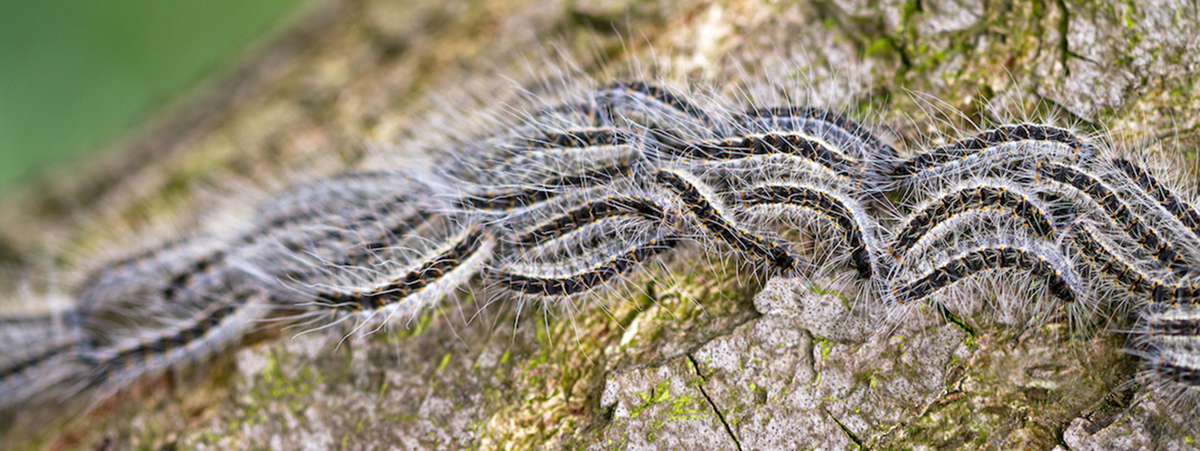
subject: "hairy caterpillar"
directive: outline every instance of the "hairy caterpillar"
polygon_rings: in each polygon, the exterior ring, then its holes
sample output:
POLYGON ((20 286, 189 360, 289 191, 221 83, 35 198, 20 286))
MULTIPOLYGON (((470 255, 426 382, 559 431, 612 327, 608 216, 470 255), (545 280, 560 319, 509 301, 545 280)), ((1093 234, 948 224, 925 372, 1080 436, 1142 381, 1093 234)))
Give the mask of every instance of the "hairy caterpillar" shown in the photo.
POLYGON ((857 186, 870 196, 882 195, 888 184, 888 176, 899 157, 897 151, 859 124, 829 110, 810 107, 785 107, 757 108, 743 113, 736 118, 736 129, 750 133, 783 134, 800 133, 801 139, 805 144, 802 148, 811 146, 816 148, 819 161, 827 162, 826 166, 836 171, 850 165, 857 168, 857 186), (833 155, 824 154, 819 151, 831 150, 833 155))
POLYGON ((583 258, 569 264, 540 268, 530 265, 513 265, 501 268, 496 277, 502 287, 520 293, 549 298, 587 293, 607 283, 615 277, 619 276, 640 265, 649 258, 672 249, 679 243, 679 237, 669 231, 654 231, 647 236, 637 239, 631 244, 620 243, 621 247, 609 246, 609 250, 600 252, 597 258, 583 258))
POLYGON ((448 288, 433 288, 443 284, 454 286, 462 282, 462 276, 453 276, 462 272, 470 273, 474 271, 462 267, 472 267, 474 261, 485 260, 481 255, 487 255, 493 240, 485 231, 477 227, 469 227, 447 240, 447 245, 408 271, 397 274, 385 283, 364 288, 320 290, 313 294, 318 305, 334 310, 363 311, 376 311, 391 307, 396 303, 404 300, 425 289, 440 293, 448 288))
POLYGON ((4 350, 0 352, 0 399, 26 399, 36 397, 42 392, 71 377, 78 372, 83 371, 82 367, 73 364, 72 350, 79 338, 78 322, 79 316, 77 310, 44 316, 5 317, 0 324, 0 335, 6 345, 4 350))
POLYGON ((470 207, 492 210, 509 210, 529 207, 552 198, 565 188, 595 183, 600 183, 629 172, 632 163, 623 160, 615 162, 611 165, 583 171, 577 173, 549 178, 534 182, 535 187, 525 188, 516 188, 505 190, 487 190, 480 194, 464 199, 464 203, 470 207))
MULTIPOLYGON (((1032 227, 1026 218, 1003 210, 989 211, 989 205, 1001 201, 1003 183, 991 185, 984 181, 962 184, 960 189, 927 201, 907 220, 895 225, 889 246, 897 256, 894 272, 889 275, 890 286, 883 300, 895 306, 895 314, 904 317, 922 309, 912 302, 929 299, 939 312, 960 317, 976 316, 989 310, 997 318, 1016 319, 1023 322, 1055 310, 1064 310, 1072 315, 1092 309, 1091 284, 1078 273, 1071 254, 1045 235, 1053 233, 1048 221, 1042 227, 1032 227), (935 214, 938 209, 953 211, 955 202, 966 199, 965 208, 980 208, 978 212, 967 211, 955 214, 935 214)), ((1019 205, 1023 190, 1017 189, 1018 194, 1007 200, 1019 205)))
POLYGON ((1011 174, 1014 169, 1032 162, 1053 161, 1085 165, 1095 157, 1095 148, 1067 130, 1050 126, 1031 124, 1018 124, 998 128, 944 147, 910 157, 896 165, 891 175, 902 182, 907 189, 925 189, 931 186, 935 187, 947 180, 956 180, 968 177, 1011 174))
POLYGON ((750 207, 772 205, 796 207, 813 211, 832 220, 842 231, 845 241, 851 250, 850 258, 860 277, 866 279, 876 272, 878 264, 874 260, 873 252, 878 252, 877 245, 868 235, 870 225, 863 226, 868 220, 862 208, 837 193, 826 190, 781 183, 779 184, 761 184, 748 191, 739 193, 739 199, 750 207))
POLYGON ((742 138, 710 143, 706 142, 690 143, 681 146, 680 153, 685 156, 703 160, 729 160, 754 156, 780 154, 792 155, 809 160, 840 176, 850 179, 857 177, 857 162, 851 160, 817 141, 798 135, 765 134, 760 136, 753 135, 742 138))
POLYGON ((638 216, 649 220, 660 221, 666 220, 667 214, 665 206, 649 197, 608 196, 598 200, 588 199, 584 205, 551 218, 529 230, 523 232, 512 240, 518 245, 529 245, 554 239, 559 237, 586 224, 617 216, 638 216))
POLYGON ((1190 270, 1189 265, 1178 252, 1177 248, 1154 228, 1146 225, 1142 217, 1133 211, 1127 203, 1123 202, 1107 184, 1079 168, 1051 163, 1037 166, 1038 175, 1068 186, 1089 197, 1101 206, 1107 214, 1125 230, 1127 234, 1142 246, 1148 248, 1155 256, 1179 275, 1186 273, 1190 270))
POLYGON ((1154 268, 1142 268, 1145 264, 1144 260, 1132 259, 1128 260, 1122 256, 1123 252, 1119 252, 1112 250, 1115 246, 1102 243, 1101 234, 1095 227, 1085 224, 1069 237, 1075 247, 1103 274, 1107 276, 1130 292, 1144 295, 1150 292, 1152 286, 1161 283, 1155 273, 1154 268))
POLYGON ((1178 220, 1194 234, 1200 237, 1200 215, 1193 206, 1187 203, 1153 176, 1144 168, 1124 158, 1112 159, 1113 165, 1121 171, 1156 200, 1157 200, 1164 209, 1178 220))
POLYGON ((1053 225, 1049 221, 1045 209, 1036 198, 1018 187, 996 180, 983 179, 968 182, 939 194, 933 195, 934 199, 916 208, 916 212, 900 227, 894 238, 895 244, 891 251, 899 257, 904 255, 933 228, 944 222, 957 216, 991 208, 1002 213, 1008 210, 1013 217, 1019 218, 1036 234, 1048 239, 1053 239, 1055 234, 1053 225))
POLYGON ((660 137, 684 134, 689 135, 721 128, 715 119, 692 102, 663 87, 640 81, 634 82, 618 82, 599 89, 596 98, 602 101, 601 105, 614 125, 637 129, 648 130, 654 135, 660 137))
POLYGON ((704 228, 733 248, 752 256, 765 259, 781 271, 793 271, 799 269, 801 265, 800 259, 791 253, 788 246, 776 238, 759 236, 734 222, 728 212, 722 208, 709 188, 694 179, 691 175, 681 171, 660 170, 655 173, 656 180, 676 193, 704 228))

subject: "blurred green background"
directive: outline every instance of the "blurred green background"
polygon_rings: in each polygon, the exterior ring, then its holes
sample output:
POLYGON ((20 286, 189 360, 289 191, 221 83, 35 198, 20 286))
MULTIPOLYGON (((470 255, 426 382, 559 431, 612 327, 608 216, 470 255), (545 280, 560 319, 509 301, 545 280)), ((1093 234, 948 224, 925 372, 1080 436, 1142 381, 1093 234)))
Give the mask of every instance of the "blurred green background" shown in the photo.
POLYGON ((30 179, 52 165, 70 162, 99 148, 167 104, 171 98, 235 61, 248 45, 279 27, 305 0, 0 0, 0 189, 30 179))

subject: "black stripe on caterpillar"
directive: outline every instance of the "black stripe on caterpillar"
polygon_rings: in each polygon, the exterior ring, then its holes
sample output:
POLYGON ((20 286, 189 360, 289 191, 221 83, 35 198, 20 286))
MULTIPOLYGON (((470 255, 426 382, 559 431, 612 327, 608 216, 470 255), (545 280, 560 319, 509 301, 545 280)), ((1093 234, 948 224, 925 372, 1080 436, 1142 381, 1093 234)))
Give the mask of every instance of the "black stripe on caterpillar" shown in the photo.
MULTIPOLYGON (((445 250, 429 258, 411 270, 389 281, 365 290, 333 290, 314 293, 315 305, 323 309, 357 312, 376 311, 401 302, 427 289, 467 263, 479 261, 479 254, 488 252, 494 241, 490 233, 480 227, 472 226, 457 235, 457 239, 451 239, 450 244, 445 250)), ((459 283, 452 283, 442 289, 453 289, 459 283)), ((437 293, 432 297, 436 298, 447 293, 437 293)))
POLYGON ((1083 255, 1087 257, 1092 265, 1097 267, 1101 273, 1108 276, 1131 292, 1143 294, 1149 293, 1155 277, 1149 273, 1134 265, 1126 262, 1120 253, 1112 251, 1102 242, 1096 238, 1097 232, 1093 229, 1086 226, 1068 237, 1072 244, 1080 250, 1083 255))
POLYGON ((1022 219, 1026 226, 1037 235, 1052 240, 1055 235, 1054 228, 1047 216, 1045 210, 1036 199, 1020 188, 997 180, 976 180, 959 186, 940 195, 917 209, 903 224, 895 235, 894 244, 890 250, 898 258, 903 259, 910 248, 921 240, 927 232, 948 219, 968 211, 993 207, 1011 210, 1013 216, 1022 219))
POLYGON ((67 342, 53 346, 35 354, 0 367, 0 381, 3 381, 18 374, 43 363, 57 356, 62 355, 73 349, 75 343, 71 342, 67 342))
POLYGON ((890 174, 891 180, 907 190, 918 192, 932 187, 937 188, 969 176, 990 176, 1011 178, 1024 168, 1028 168, 1033 162, 1056 161, 1074 164, 1091 162, 1095 157, 1096 152, 1094 148, 1066 130, 1044 125, 1021 124, 1004 126, 952 145, 910 157, 896 166, 890 174))
POLYGON ((1030 247, 1001 244, 987 244, 971 248, 941 263, 925 274, 915 280, 894 287, 892 291, 895 302, 902 304, 923 299, 944 288, 960 281, 988 271, 1011 268, 1026 271, 1043 280, 1052 295, 1071 304, 1085 294, 1078 277, 1062 255, 1051 249, 1039 246, 1030 247))
POLYGON ((528 136, 523 135, 496 145, 496 154, 486 154, 475 164, 490 168, 491 179, 484 175, 484 179, 502 183, 527 182, 532 168, 533 176, 544 176, 566 170, 587 167, 598 162, 628 160, 637 159, 641 144, 627 131, 612 127, 579 128, 573 127, 560 130, 538 130, 528 136))
MULTIPOLYGON (((270 288, 248 266, 235 263, 221 268, 201 279, 197 285, 189 288, 179 304, 162 304, 158 298, 150 302, 121 298, 121 292, 109 293, 96 308, 85 311, 74 353, 75 360, 90 369, 89 385, 103 384, 109 388, 116 388, 150 372, 165 369, 179 363, 200 358, 227 347, 239 339, 252 322, 261 318, 267 312, 270 288), (120 316, 130 309, 136 309, 133 315, 120 316)), ((136 296, 140 291, 135 289, 127 293, 136 296)))
POLYGON ((1147 327, 1152 335, 1161 336, 1171 336, 1200 337, 1200 318, 1193 316, 1178 316, 1174 317, 1164 316, 1152 316, 1148 322, 1147 327))
POLYGON ((1195 388, 1200 387, 1200 361, 1194 352, 1185 352, 1170 350, 1158 351, 1158 355, 1147 362, 1154 372, 1166 379, 1195 388))
POLYGON ((883 161, 892 161, 898 158, 896 150, 882 141, 861 125, 829 110, 811 107, 785 106, 751 109, 741 114, 736 120, 736 128, 754 131, 774 131, 778 130, 803 131, 817 138, 830 141, 843 152, 848 149, 854 150, 854 158, 861 159, 871 157, 883 161), (861 142, 861 146, 854 145, 853 141, 861 142))
MULTIPOLYGON (((127 366, 162 355, 168 354, 173 350, 184 348, 204 338, 207 334, 220 326, 230 316, 249 301, 249 297, 245 295, 232 294, 229 302, 214 302, 208 309, 189 321, 185 321, 186 326, 142 340, 134 344, 119 346, 95 348, 91 346, 79 353, 79 360, 96 368, 103 374, 127 366)), ((108 377, 104 374, 101 379, 108 377)))
POLYGON ((770 204, 783 204, 812 210, 830 219, 842 230, 845 241, 851 249, 851 263, 857 270, 860 277, 866 279, 873 275, 873 262, 871 251, 868 247, 868 241, 864 236, 865 231, 861 221, 861 207, 848 205, 847 201, 824 190, 788 184, 764 184, 737 194, 739 201, 751 206, 770 204))
POLYGON ((725 161, 755 156, 783 154, 806 159, 819 165, 840 176, 855 180, 859 179, 858 162, 827 147, 823 143, 795 134, 768 133, 761 135, 752 135, 715 142, 711 141, 698 141, 678 143, 675 151, 687 158, 711 161, 725 161))
POLYGON ((659 221, 666 219, 666 207, 648 197, 622 196, 614 196, 610 195, 600 200, 589 200, 583 205, 543 222, 539 225, 516 236, 513 240, 518 246, 528 246, 555 239, 586 224, 616 216, 628 215, 640 217, 650 220, 659 221))
POLYGON ((629 134, 619 129, 610 127, 600 127, 596 128, 586 128, 557 131, 547 131, 539 135, 522 139, 515 146, 516 148, 545 149, 580 148, 586 147, 622 145, 630 143, 629 134))
POLYGON ((458 202, 464 207, 485 210, 510 210, 529 207, 560 195, 565 189, 600 184, 631 173, 635 162, 628 160, 622 160, 612 165, 594 169, 577 174, 571 174, 548 178, 532 186, 499 191, 491 190, 476 194, 468 194, 461 197, 458 202))
POLYGON ((1151 196, 1165 209, 1186 227, 1192 230, 1193 234, 1200 236, 1200 212, 1197 212, 1193 206, 1179 198, 1175 193, 1165 186, 1145 169, 1129 160, 1119 158, 1112 160, 1113 165, 1151 196))
POLYGON ((501 269, 495 276, 499 285, 508 290, 520 293, 545 297, 561 297, 582 294, 609 283, 611 279, 641 265, 648 259, 675 248, 681 240, 678 234, 670 231, 659 230, 633 244, 625 246, 622 251, 611 255, 602 256, 591 266, 580 272, 567 274, 537 273, 535 269, 526 265, 516 269, 510 268, 501 269))
POLYGON ((765 260, 778 269, 785 271, 795 271, 801 267, 802 260, 792 253, 787 243, 777 239, 758 235, 738 225, 718 206, 713 195, 691 176, 682 171, 659 170, 654 173, 656 181, 677 194, 687 206, 689 210, 712 235, 739 251, 765 260))
POLYGON ((381 203, 388 204, 410 198, 424 190, 413 179, 414 173, 402 171, 369 171, 347 173, 324 179, 294 186, 263 201, 254 218, 255 230, 243 235, 242 240, 252 239, 261 233, 301 223, 308 223, 333 215, 345 215, 363 202, 377 200, 381 203))
POLYGON ((1179 275, 1187 273, 1190 269, 1189 265, 1179 253, 1173 248, 1172 243, 1161 237, 1155 229, 1148 227, 1145 223, 1126 203, 1121 201, 1113 189, 1097 178, 1080 169, 1065 165, 1039 162, 1037 166, 1038 176, 1045 177, 1072 187, 1085 194, 1102 207, 1111 218, 1123 227, 1127 234, 1141 245, 1149 249, 1162 262, 1179 275))
MULTIPOLYGON (((643 112, 648 108, 652 108, 677 112, 696 121, 705 128, 713 128, 717 125, 715 120, 702 109, 662 87, 639 81, 633 82, 619 82, 611 84, 598 90, 597 99, 610 108, 625 109, 631 109, 643 112)), ((640 124, 645 126, 654 124, 640 124)))
POLYGON ((1152 305, 1141 312, 1140 319, 1131 336, 1129 352, 1142 358, 1147 371, 1140 376, 1148 390, 1158 392, 1170 405, 1166 407, 1181 414, 1186 421, 1200 413, 1200 356, 1196 353, 1200 348, 1200 304, 1191 303, 1174 305, 1158 304, 1152 305))
POLYGON ((114 289, 133 288, 137 286, 155 286, 160 291, 158 295, 165 300, 172 301, 200 276, 210 274, 216 268, 221 267, 228 254, 228 246, 215 240, 197 239, 175 241, 157 250, 96 269, 81 284, 82 289, 78 295, 78 309, 81 315, 87 315, 90 307, 101 301, 95 294, 114 289))
POLYGON ((922 171, 967 157, 989 148, 1017 141, 1041 141, 1063 144, 1077 153, 1082 153, 1091 147, 1069 131, 1061 128, 1046 125, 1026 124, 1000 126, 993 130, 983 132, 978 135, 935 150, 908 158, 896 167, 893 176, 904 177, 914 175, 922 171))

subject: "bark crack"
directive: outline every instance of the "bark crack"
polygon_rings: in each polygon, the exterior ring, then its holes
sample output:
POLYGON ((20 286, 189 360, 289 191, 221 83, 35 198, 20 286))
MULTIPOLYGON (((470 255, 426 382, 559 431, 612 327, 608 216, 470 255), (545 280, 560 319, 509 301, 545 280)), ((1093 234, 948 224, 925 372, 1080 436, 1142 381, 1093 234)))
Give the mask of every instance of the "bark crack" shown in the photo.
POLYGON ((979 332, 968 324, 960 317, 956 315, 941 303, 936 303, 935 305, 938 312, 940 314, 947 320, 947 322, 955 326, 966 333, 970 337, 976 337, 979 332))
POLYGON ((1056 0, 1057 6, 1061 9, 1062 15, 1058 23, 1058 30, 1061 36, 1060 43, 1060 62, 1062 66, 1064 79, 1070 75, 1070 71, 1068 65, 1068 60, 1070 56, 1068 33, 1069 33, 1069 28, 1070 14, 1064 0, 1056 0))
POLYGON ((723 413, 718 407, 715 402, 705 389, 704 384, 707 380, 700 371, 699 365, 694 356, 690 354, 687 355, 697 376, 701 378, 701 383, 697 385, 701 393, 705 398, 710 406, 717 416, 727 433, 733 441, 737 450, 741 451, 742 449, 740 442, 725 418, 723 413))
POLYGON ((822 408, 824 412, 846 435, 857 447, 858 449, 865 450, 870 449, 865 446, 861 439, 854 434, 850 429, 835 417, 826 409, 822 408))

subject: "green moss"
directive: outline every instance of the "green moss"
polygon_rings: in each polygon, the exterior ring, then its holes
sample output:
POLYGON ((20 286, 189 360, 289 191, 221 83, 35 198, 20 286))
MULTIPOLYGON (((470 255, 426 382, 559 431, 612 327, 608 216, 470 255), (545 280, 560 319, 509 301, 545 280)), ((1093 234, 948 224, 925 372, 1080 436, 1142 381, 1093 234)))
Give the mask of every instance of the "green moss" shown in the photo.
POLYGON ((873 41, 869 44, 866 50, 866 54, 870 57, 877 57, 889 55, 896 53, 891 40, 886 38, 881 38, 873 41))
POLYGON ((670 422, 706 418, 709 414, 708 404, 699 397, 690 395, 672 396, 669 381, 664 381, 654 386, 649 392, 640 392, 634 393, 642 402, 631 409, 631 418, 637 418, 643 413, 657 406, 662 406, 666 412, 656 412, 654 419, 649 425, 647 439, 653 443, 657 438, 656 432, 670 422))
POLYGON ((255 389, 248 393, 252 398, 251 402, 242 406, 242 414, 236 419, 235 423, 247 425, 261 424, 270 421, 268 413, 264 406, 283 405, 295 414, 301 414, 305 410, 313 392, 318 385, 324 382, 323 378, 312 365, 303 365, 294 377, 285 374, 280 357, 288 354, 272 351, 266 366, 256 378, 255 389))
POLYGON ((843 306, 848 310, 852 310, 852 300, 839 291, 818 286, 814 284, 809 286, 809 290, 815 293, 823 295, 832 295, 837 297, 841 301, 843 306))
MULTIPOLYGON (((409 329, 408 325, 413 322, 404 322, 405 327, 389 330, 388 333, 378 333, 371 336, 371 340, 377 340, 386 343, 393 344, 402 343, 406 340, 421 335, 428 330, 435 319, 446 314, 447 307, 440 307, 435 309, 423 309, 414 324, 409 329)), ((460 301, 464 303, 469 303, 470 299, 460 301)))

